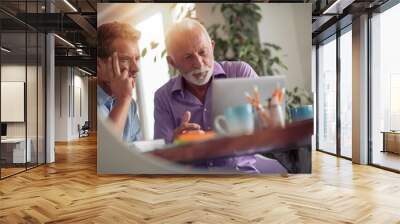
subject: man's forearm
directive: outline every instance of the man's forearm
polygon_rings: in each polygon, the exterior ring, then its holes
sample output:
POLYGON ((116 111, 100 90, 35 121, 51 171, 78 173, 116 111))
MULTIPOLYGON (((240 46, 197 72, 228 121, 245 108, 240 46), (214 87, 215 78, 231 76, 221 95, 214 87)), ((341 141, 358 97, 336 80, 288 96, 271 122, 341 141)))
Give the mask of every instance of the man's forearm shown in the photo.
POLYGON ((112 109, 109 115, 109 118, 113 124, 118 134, 118 135, 122 136, 127 118, 128 116, 130 105, 132 99, 130 98, 126 98, 121 100, 117 100, 112 109))

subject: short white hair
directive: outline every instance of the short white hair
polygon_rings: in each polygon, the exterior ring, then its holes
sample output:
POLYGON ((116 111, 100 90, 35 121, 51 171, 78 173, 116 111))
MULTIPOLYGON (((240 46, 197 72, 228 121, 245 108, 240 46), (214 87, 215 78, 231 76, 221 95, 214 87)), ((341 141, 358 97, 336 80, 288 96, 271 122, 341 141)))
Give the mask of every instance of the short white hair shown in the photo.
POLYGON ((206 29, 201 23, 194 19, 189 18, 185 18, 180 21, 173 24, 168 31, 166 35, 165 42, 166 46, 167 54, 171 56, 175 41, 176 41, 176 35, 181 35, 185 33, 186 32, 190 32, 196 29, 197 28, 201 30, 204 35, 206 35, 206 37, 210 44, 211 44, 211 39, 206 29))

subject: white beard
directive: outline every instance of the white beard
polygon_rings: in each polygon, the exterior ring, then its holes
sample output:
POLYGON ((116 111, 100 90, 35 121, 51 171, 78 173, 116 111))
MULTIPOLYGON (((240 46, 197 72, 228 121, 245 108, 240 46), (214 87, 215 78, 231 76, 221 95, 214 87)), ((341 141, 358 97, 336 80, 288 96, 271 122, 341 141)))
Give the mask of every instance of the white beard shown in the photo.
POLYGON ((213 71, 213 68, 201 67, 203 68, 193 70, 193 71, 186 73, 182 74, 182 75, 186 81, 190 82, 190 83, 198 86, 202 86, 206 84, 210 79, 212 75, 213 71), (197 78, 192 74, 197 74, 199 73, 203 73, 197 78))

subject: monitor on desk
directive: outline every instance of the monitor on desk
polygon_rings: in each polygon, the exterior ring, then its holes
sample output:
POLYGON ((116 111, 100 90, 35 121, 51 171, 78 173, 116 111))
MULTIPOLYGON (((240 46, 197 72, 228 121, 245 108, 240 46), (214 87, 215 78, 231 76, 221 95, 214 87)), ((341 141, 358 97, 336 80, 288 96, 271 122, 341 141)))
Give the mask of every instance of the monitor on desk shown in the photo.
POLYGON ((7 124, 5 123, 1 123, 1 137, 2 139, 6 137, 7 135, 7 124))
POLYGON ((224 114, 224 109, 228 107, 237 106, 248 102, 245 96, 245 92, 252 93, 255 86, 257 87, 260 95, 260 99, 264 105, 267 99, 272 96, 272 94, 277 87, 284 88, 285 86, 285 76, 263 76, 265 77, 253 78, 240 78, 218 79, 213 80, 212 85, 212 119, 219 115, 224 114))

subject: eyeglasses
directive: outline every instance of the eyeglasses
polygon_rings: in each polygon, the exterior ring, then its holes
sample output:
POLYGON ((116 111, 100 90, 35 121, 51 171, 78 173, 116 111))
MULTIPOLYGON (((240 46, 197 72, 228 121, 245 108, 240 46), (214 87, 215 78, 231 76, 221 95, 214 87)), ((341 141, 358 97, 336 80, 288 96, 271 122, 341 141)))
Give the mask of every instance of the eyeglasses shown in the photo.
POLYGON ((120 68, 125 68, 129 70, 131 67, 134 61, 135 64, 137 64, 137 58, 136 61, 133 57, 125 56, 120 56, 122 57, 118 57, 119 64, 120 68))
POLYGON ((132 63, 132 58, 128 57, 118 57, 119 64, 122 69, 122 67, 125 68, 129 68, 132 63))

